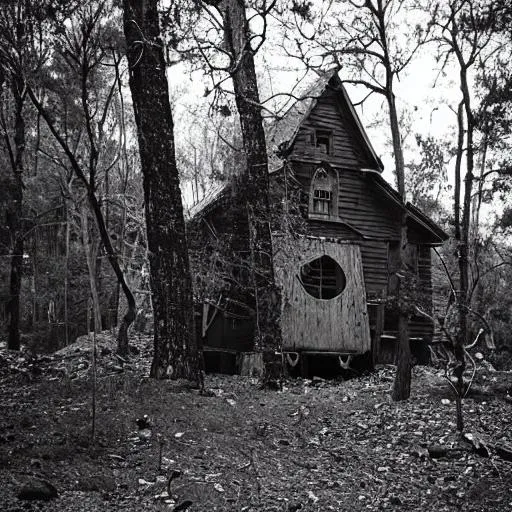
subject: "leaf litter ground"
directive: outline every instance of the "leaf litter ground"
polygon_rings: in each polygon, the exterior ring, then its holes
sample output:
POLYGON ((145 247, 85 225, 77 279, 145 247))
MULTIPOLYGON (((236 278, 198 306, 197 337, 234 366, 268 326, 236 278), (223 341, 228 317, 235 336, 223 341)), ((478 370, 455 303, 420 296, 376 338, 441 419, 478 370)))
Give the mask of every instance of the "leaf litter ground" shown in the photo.
POLYGON ((142 336, 136 340, 137 354, 125 362, 114 355, 112 338, 107 333, 98 337, 97 414, 95 443, 91 443, 91 412, 92 378, 89 347, 91 342, 86 337, 54 356, 33 356, 0 350, 0 481, 0 509, 8 511, 173 511, 332 511, 422 510, 512 511, 512 464, 495 455, 494 445, 512 443, 512 404, 507 393, 512 385, 512 374, 480 368, 472 397, 464 400, 465 430, 489 450, 490 457, 480 455, 454 432, 454 406, 447 386, 434 368, 414 368, 412 399, 394 404, 389 398, 394 368, 382 367, 375 373, 345 381, 287 380, 282 391, 261 391, 253 380, 237 376, 207 375, 208 397, 183 382, 148 379, 151 339, 142 336), (49 502, 19 500, 20 488, 38 478, 57 487, 59 497, 49 502), (147 424, 135 422, 147 415, 147 424))

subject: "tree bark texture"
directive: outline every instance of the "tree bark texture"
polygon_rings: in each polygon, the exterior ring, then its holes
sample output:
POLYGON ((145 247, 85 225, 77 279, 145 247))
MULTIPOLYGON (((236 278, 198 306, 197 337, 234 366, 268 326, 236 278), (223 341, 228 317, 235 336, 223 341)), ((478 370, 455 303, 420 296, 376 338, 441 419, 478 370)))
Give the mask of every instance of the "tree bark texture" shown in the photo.
POLYGON ((130 72, 130 85, 136 121, 143 178, 146 220, 154 317, 154 355, 151 370, 151 376, 159 379, 168 377, 199 380, 199 358, 195 336, 193 310, 193 298, 181 194, 175 152, 172 114, 169 100, 165 58, 160 34, 157 0, 124 0, 124 28, 130 72))
POLYGON ((393 91, 393 85, 391 80, 389 80, 387 98, 389 113, 393 150, 395 162, 395 166, 397 189, 404 202, 406 198, 405 183, 405 168, 402 144, 400 132, 398 116, 395 97, 393 91))
POLYGON ((219 6, 223 16, 225 44, 232 57, 231 74, 234 86, 235 98, 240 119, 245 157, 245 165, 238 184, 237 197, 245 209, 248 217, 250 258, 254 297, 254 308, 256 313, 255 350, 262 352, 265 369, 263 380, 264 384, 280 377, 282 370, 281 359, 275 355, 281 350, 281 333, 279 321, 280 301, 279 291, 275 283, 270 225, 268 159, 253 54, 249 38, 250 34, 246 15, 244 2, 240 0, 223 0, 219 6))
POLYGON ((8 333, 8 349, 15 350, 20 350, 20 297, 22 277, 23 254, 24 248, 22 226, 23 183, 22 179, 23 167, 23 158, 25 146, 25 124, 23 116, 24 97, 22 81, 14 79, 12 87, 15 108, 14 117, 14 152, 12 164, 12 174, 10 182, 9 203, 6 214, 7 222, 10 238, 10 260, 11 264, 10 275, 10 297, 8 305, 9 318, 8 333))
MULTIPOLYGON (((406 259, 406 251, 408 243, 407 230, 407 213, 404 208, 401 217, 400 248, 400 269, 398 307, 398 350, 396 362, 397 367, 392 394, 393 401, 407 400, 410 396, 411 384, 411 368, 412 370, 409 332, 409 312, 411 305, 405 303, 403 297, 406 280, 409 278, 411 270, 407 268, 406 259)), ((404 183, 402 184, 402 190, 405 195, 404 183)), ((404 203, 406 197, 402 196, 404 203)), ((402 177, 404 176, 402 168, 402 177)))
MULTIPOLYGON (((408 310, 411 306, 403 303, 403 299, 399 296, 398 327, 398 350, 396 363, 397 367, 392 394, 392 399, 397 401, 409 399, 411 386, 411 355, 409 335, 409 315, 408 310)), ((405 180, 405 168, 402 144, 391 73, 390 67, 387 71, 388 78, 386 85, 390 123, 396 170, 397 187, 405 206, 406 201, 405 180)), ((410 272, 406 267, 406 251, 408 243, 407 228, 407 212, 404 205, 401 215, 400 244, 400 278, 399 295, 403 294, 405 281, 410 272)))
POLYGON ((392 392, 392 399, 395 401, 405 400, 409 398, 411 389, 411 354, 409 338, 408 323, 409 318, 406 313, 400 312, 398 320, 398 337, 399 343, 396 363, 397 367, 392 392))

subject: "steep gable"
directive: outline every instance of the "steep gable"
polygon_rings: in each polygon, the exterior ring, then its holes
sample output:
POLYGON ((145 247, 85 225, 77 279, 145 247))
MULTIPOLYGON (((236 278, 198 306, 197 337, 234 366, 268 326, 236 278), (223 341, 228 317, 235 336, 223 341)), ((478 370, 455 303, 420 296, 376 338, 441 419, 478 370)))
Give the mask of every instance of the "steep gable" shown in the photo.
POLYGON ((324 160, 336 166, 358 169, 371 167, 375 165, 361 140, 357 135, 357 129, 347 108, 339 102, 336 92, 331 89, 326 89, 302 124, 298 132, 288 156, 290 160, 320 161, 324 160), (324 134, 330 134, 330 140, 331 146, 328 153, 317 148, 315 144, 315 137, 320 131, 324 134))
MULTIPOLYGON (((327 219, 336 223, 327 228, 325 223, 313 226, 318 234, 327 230, 331 236, 351 239, 361 237, 376 240, 398 240, 400 212, 404 207, 408 210, 410 226, 421 243, 440 244, 448 237, 438 226, 410 204, 404 204, 399 195, 381 176, 382 164, 371 144, 358 116, 336 71, 331 71, 317 79, 312 87, 301 96, 278 121, 267 127, 267 144, 270 172, 287 169, 284 165, 284 160, 293 161, 293 167, 289 171, 305 193, 310 193, 311 180, 320 165, 331 165, 339 177, 338 198, 335 207, 339 214, 337 219, 327 219), (314 144, 318 130, 331 134, 332 150, 327 154, 314 144)), ((188 218, 199 218, 218 208, 223 197, 227 196, 231 188, 228 182, 217 187, 199 203, 190 209, 188 218)))
MULTIPOLYGON (((268 135, 268 144, 269 152, 290 159, 298 159, 313 162, 328 161, 334 165, 354 169, 369 168, 381 172, 382 164, 371 144, 340 79, 335 69, 319 78, 310 89, 304 92, 279 121, 269 128, 268 135), (316 139, 316 130, 322 130, 330 135, 331 144, 329 156, 317 148, 316 139)), ((277 167, 280 161, 273 161, 273 168, 277 167)))

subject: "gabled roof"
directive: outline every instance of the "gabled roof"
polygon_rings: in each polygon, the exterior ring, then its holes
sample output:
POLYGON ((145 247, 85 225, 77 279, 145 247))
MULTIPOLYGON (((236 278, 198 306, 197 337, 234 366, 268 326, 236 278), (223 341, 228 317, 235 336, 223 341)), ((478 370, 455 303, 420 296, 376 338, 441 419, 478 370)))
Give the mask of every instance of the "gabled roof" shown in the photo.
POLYGON ((277 151, 282 150, 284 145, 290 147, 294 140, 303 122, 305 121, 316 104, 319 97, 323 94, 327 87, 329 82, 334 75, 334 72, 329 72, 321 76, 307 89, 297 94, 298 98, 278 120, 271 124, 268 130, 268 141, 273 145, 272 150, 277 151))
POLYGON ((374 183, 385 196, 396 204, 400 208, 406 208, 409 218, 427 230, 438 239, 437 243, 441 243, 445 241, 449 238, 449 235, 431 219, 410 202, 404 203, 399 193, 378 173, 372 170, 365 170, 364 173, 370 175, 374 183))
MULTIPOLYGON (((290 151, 302 125, 309 116, 320 98, 329 88, 335 92, 337 99, 349 114, 357 131, 357 135, 370 160, 375 165, 370 169, 359 169, 361 173, 370 176, 372 181, 387 198, 400 208, 406 208, 410 218, 416 223, 431 233, 436 240, 434 244, 441 243, 450 237, 434 222, 417 208, 410 203, 404 204, 399 193, 379 175, 383 169, 382 163, 371 144, 360 120, 336 71, 332 70, 319 77, 311 87, 299 96, 298 100, 292 105, 280 119, 267 128, 267 145, 269 161, 269 172, 274 172, 283 168, 284 160, 290 151)), ((188 219, 201 218, 216 207, 231 189, 230 183, 222 183, 215 187, 198 203, 188 210, 188 219)), ((346 224, 350 228, 361 234, 357 229, 350 225, 346 224)))
POLYGON ((418 208, 411 203, 407 201, 406 207, 410 217, 420 224, 432 233, 434 233, 438 238, 440 244, 449 239, 449 235, 439 226, 431 219, 426 215, 418 208))
MULTIPOLYGON (((271 153, 284 155, 290 151, 301 127, 317 104, 320 97, 329 89, 335 92, 339 103, 345 107, 357 131, 357 135, 370 159, 374 163, 375 169, 381 172, 383 168, 382 163, 371 143, 343 84, 338 75, 338 70, 334 69, 320 76, 309 89, 303 92, 283 116, 279 119, 269 128, 267 137, 269 149, 271 153)), ((273 162, 271 166, 275 168, 277 162, 273 162)))
POLYGON ((230 190, 230 183, 221 182, 211 188, 199 202, 187 209, 186 214, 187 219, 191 219, 197 216, 198 214, 205 215, 209 212, 211 208, 215 208, 217 204, 226 193, 230 190))
MULTIPOLYGON (((297 93, 298 98, 290 107, 281 118, 269 125, 265 126, 266 132, 269 173, 277 172, 283 167, 284 161, 281 157, 286 150, 291 148, 296 137, 302 125, 316 105, 319 99, 327 89, 331 88, 337 92, 339 100, 347 107, 347 111, 350 113, 359 135, 369 155, 375 164, 375 170, 382 172, 382 164, 370 142, 359 118, 338 75, 336 68, 322 74, 306 90, 297 93)), ((204 215, 219 201, 229 188, 229 183, 220 183, 212 188, 201 201, 191 207, 187 212, 187 217, 192 218, 200 213, 204 215)))

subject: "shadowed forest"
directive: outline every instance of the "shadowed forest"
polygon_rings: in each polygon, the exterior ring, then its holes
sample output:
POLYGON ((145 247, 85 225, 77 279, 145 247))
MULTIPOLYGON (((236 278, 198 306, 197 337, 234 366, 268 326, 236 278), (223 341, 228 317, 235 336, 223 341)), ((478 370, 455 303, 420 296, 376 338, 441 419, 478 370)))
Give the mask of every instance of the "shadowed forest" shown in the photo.
POLYGON ((92 0, 88 2, 5 0, 0 7, 0 468, 3 482, 0 498, 8 510, 237 510, 244 511, 353 510, 511 510, 512 439, 509 426, 512 416, 512 309, 511 98, 512 8, 504 1, 454 0, 438 3, 408 0, 317 1, 235 0, 92 0))

